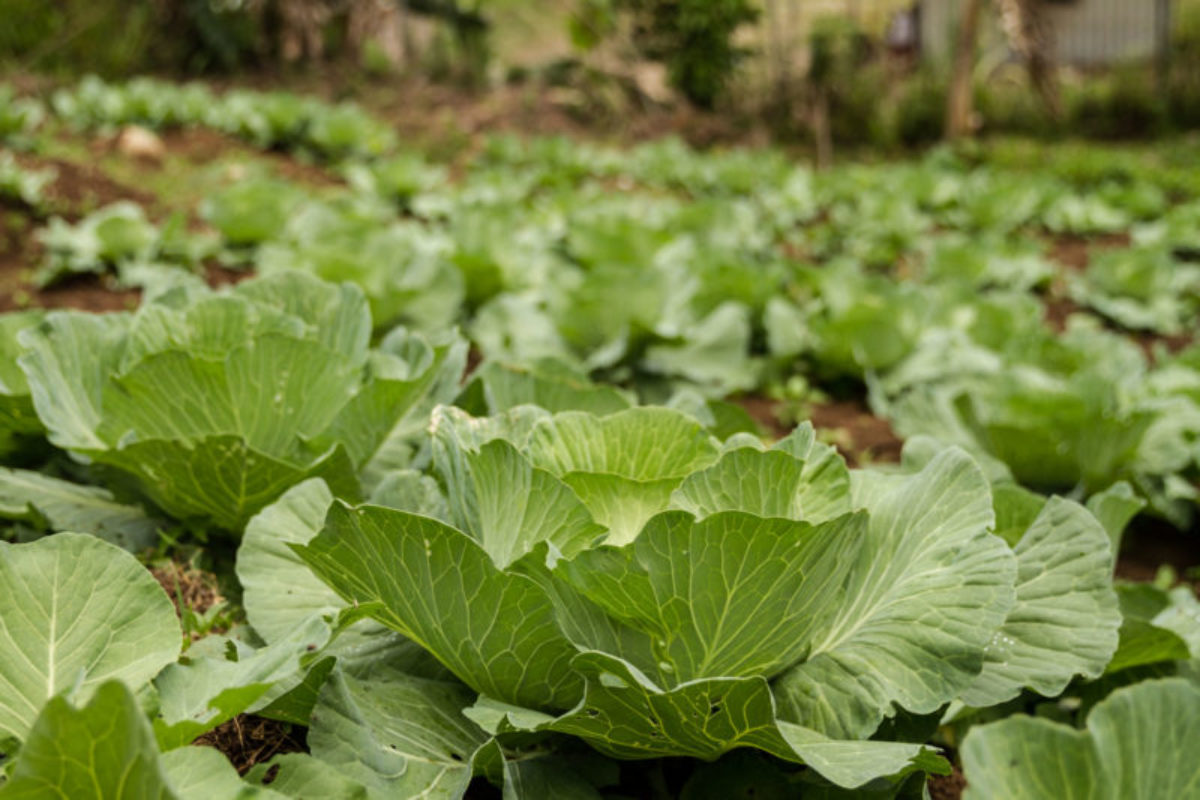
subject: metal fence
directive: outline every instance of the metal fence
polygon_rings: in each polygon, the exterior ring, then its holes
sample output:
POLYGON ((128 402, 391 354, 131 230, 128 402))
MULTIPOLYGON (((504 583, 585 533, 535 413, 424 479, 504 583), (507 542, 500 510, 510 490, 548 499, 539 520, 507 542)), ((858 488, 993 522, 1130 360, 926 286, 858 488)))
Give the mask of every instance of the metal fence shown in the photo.
MULTIPOLYGON (((1170 46, 1171 0, 1056 0, 1048 3, 1048 13, 1054 28, 1054 56, 1059 63, 1083 67, 1097 67, 1129 62, 1158 60, 1166 54, 1170 46)), ((920 0, 922 52, 935 61, 948 59, 952 48, 957 13, 962 0, 920 0)))

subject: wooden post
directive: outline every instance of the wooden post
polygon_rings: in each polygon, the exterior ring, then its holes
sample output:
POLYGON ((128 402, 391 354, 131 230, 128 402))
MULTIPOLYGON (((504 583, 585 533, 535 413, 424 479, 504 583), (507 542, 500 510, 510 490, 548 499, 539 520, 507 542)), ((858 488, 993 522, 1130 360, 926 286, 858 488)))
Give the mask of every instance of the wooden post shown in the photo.
POLYGON ((1156 0, 1156 43, 1155 66, 1157 89, 1161 97, 1165 97, 1168 90, 1171 59, 1171 0, 1156 0))
POLYGON ((953 60, 953 70, 947 98, 945 136, 952 139, 969 135, 972 131, 973 101, 973 75, 977 34, 979 25, 982 0, 966 0, 959 21, 953 60))

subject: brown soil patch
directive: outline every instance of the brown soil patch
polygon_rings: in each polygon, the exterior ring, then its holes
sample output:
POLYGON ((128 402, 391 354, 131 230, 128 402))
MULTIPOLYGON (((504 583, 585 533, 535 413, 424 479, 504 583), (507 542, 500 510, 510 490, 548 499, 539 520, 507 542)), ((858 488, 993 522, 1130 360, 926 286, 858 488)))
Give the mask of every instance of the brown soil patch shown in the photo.
POLYGON ((1072 234, 1061 234, 1049 238, 1046 254, 1050 259, 1068 268, 1081 271, 1086 270, 1089 264, 1091 249, 1109 249, 1128 248, 1131 244, 1131 235, 1127 232, 1112 234, 1102 234, 1090 236, 1083 236, 1072 234))
MULTIPOLYGON (((1146 331, 1133 331, 1123 328, 1102 316, 1096 315, 1106 329, 1125 336, 1139 346, 1151 364, 1157 361, 1157 351, 1162 347, 1170 354, 1178 353, 1192 344, 1195 340, 1195 335, 1190 332, 1165 336, 1146 331)), ((1042 298, 1045 307, 1044 318, 1045 323, 1053 332, 1060 334, 1065 331, 1068 318, 1074 313, 1092 313, 1089 309, 1062 295, 1056 290, 1042 298)))
POLYGON ((1083 307, 1066 297, 1054 295, 1043 298, 1045 307, 1044 321, 1056 333, 1062 333, 1066 328, 1067 320, 1072 314, 1085 311, 1083 307))
MULTIPOLYGON (((21 225, 6 226, 0 234, 0 313, 32 307, 57 309, 66 308, 98 312, 123 310, 136 307, 141 292, 134 290, 120 290, 113 287, 111 276, 84 275, 74 276, 48 289, 40 290, 31 283, 32 273, 41 259, 41 249, 33 237, 35 226, 32 219, 24 217, 21 225)), ((4 206, 0 204, 0 215, 6 213, 4 206)))
POLYGON ((240 775, 244 775, 254 766, 267 761, 279 754, 308 751, 304 738, 305 729, 289 724, 252 715, 239 715, 195 740, 192 744, 213 747, 227 757, 240 775))
POLYGON ((33 306, 54 309, 73 309, 94 312, 105 312, 131 310, 137 307, 141 294, 137 289, 119 289, 112 285, 112 276, 87 275, 74 277, 45 290, 29 289, 29 296, 33 306))
POLYGON ((747 395, 731 398, 731 401, 741 406, 764 431, 774 438, 782 438, 790 433, 791 428, 783 423, 778 416, 778 402, 760 395, 747 395))
POLYGON ((1141 516, 1133 521, 1123 537, 1123 547, 1117 561, 1115 572, 1117 577, 1133 581, 1153 581, 1161 566, 1170 566, 1183 581, 1200 591, 1200 576, 1192 571, 1200 568, 1200 524, 1193 524, 1192 530, 1182 531, 1165 522, 1141 516))
POLYGON ((1158 353, 1159 349, 1165 349, 1168 354, 1177 354, 1191 345, 1194 340, 1194 335, 1190 333, 1179 334, 1164 336, 1148 332, 1130 332, 1129 334, 1132 339, 1142 350, 1151 364, 1156 363, 1158 359, 1158 353))
MULTIPOLYGON (((808 418, 816 429, 834 432, 833 441, 838 450, 851 466, 872 462, 898 463, 904 442, 895 434, 887 420, 874 416, 861 400, 844 400, 810 404, 808 418)), ((765 431, 775 438, 786 436, 793 429, 780 419, 778 402, 759 395, 746 395, 730 399, 745 410, 765 431)))
POLYGON ((44 194, 51 210, 73 221, 77 220, 91 211, 119 200, 131 200, 149 209, 157 208, 158 202, 156 195, 114 181, 100 168, 89 165, 83 165, 62 159, 38 157, 27 154, 16 154, 17 162, 25 169, 38 169, 53 168, 56 173, 55 179, 47 185, 44 194))
MULTIPOLYGON (((185 128, 159 132, 168 153, 178 156, 194 164, 206 164, 230 153, 238 154, 250 159, 268 162, 275 173, 285 179, 298 183, 320 187, 341 185, 345 182, 338 174, 318 165, 305 163, 283 152, 263 150, 208 128, 185 128)), ((113 147, 111 140, 106 146, 113 147)))
POLYGON ((931 800, 960 800, 967 785, 966 779, 959 767, 955 766, 952 774, 945 776, 930 776, 928 783, 928 787, 931 800))
POLYGON ((852 466, 865 462, 899 463, 903 442, 896 434, 887 420, 874 416, 859 399, 812 404, 810 411, 810 419, 816 428, 840 431, 844 438, 836 441, 837 448, 852 466))
POLYGON ((237 270, 228 268, 214 262, 206 262, 204 266, 205 280, 212 288, 236 284, 253 277, 255 273, 251 269, 237 270))
POLYGON ((32 236, 34 221, 22 210, 0 202, 0 270, 0 311, 18 310, 25 302, 23 294, 27 294, 27 271, 36 261, 32 236))
POLYGON ((306 74, 282 75, 269 69, 259 74, 240 72, 235 81, 209 80, 213 90, 252 88, 310 93, 331 102, 350 99, 393 125, 403 143, 421 142, 452 158, 476 146, 484 135, 506 132, 526 137, 566 135, 585 140, 628 144, 675 135, 698 147, 739 144, 764 146, 772 140, 763 122, 725 110, 705 113, 682 102, 663 104, 633 98, 614 84, 596 91, 548 84, 536 78, 480 91, 415 75, 363 82, 361 71, 352 65, 327 64, 306 74))
MULTIPOLYGON (((137 291, 113 289, 109 276, 88 275, 73 277, 49 289, 39 290, 29 280, 41 257, 41 248, 34 236, 39 220, 26 209, 0 204, 0 214, 6 218, 0 234, 0 311, 9 311, 27 307, 71 308, 97 312, 121 310, 136 306, 139 295, 137 291)), ((46 187, 45 196, 50 210, 71 220, 77 220, 96 208, 121 200, 131 200, 151 209, 157 204, 155 196, 114 181, 98 168, 59 159, 51 159, 17 154, 18 163, 29 169, 54 168, 56 179, 46 187)))
POLYGON ((180 605, 198 614, 202 614, 223 601, 218 589, 216 576, 173 561, 161 566, 151 568, 151 572, 175 605, 177 614, 181 612, 180 605))

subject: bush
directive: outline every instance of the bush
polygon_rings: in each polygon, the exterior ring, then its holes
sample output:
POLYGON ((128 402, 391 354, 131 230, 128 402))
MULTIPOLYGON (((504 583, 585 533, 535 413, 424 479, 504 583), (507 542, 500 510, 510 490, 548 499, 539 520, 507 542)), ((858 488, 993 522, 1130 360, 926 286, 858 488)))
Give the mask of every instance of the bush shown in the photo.
POLYGON ((83 68, 107 75, 130 74, 146 67, 146 49, 151 46, 155 36, 150 3, 118 0, 67 0, 51 3, 44 0, 0 0, 0 61, 33 70, 71 72, 83 68))
POLYGON ((1129 66, 1115 69, 1109 75, 1088 79, 1067 94, 1068 123, 1072 129, 1101 138, 1124 138, 1160 134, 1167 125, 1167 104, 1154 85, 1152 72, 1141 67, 1129 66))
POLYGON ((947 86, 943 77, 930 70, 922 70, 912 76, 905 86, 899 98, 895 114, 895 138, 907 147, 937 142, 943 135, 947 86))
POLYGON ((12 62, 26 69, 94 73, 110 77, 125 76, 149 70, 161 69, 192 74, 239 68, 259 59, 260 18, 235 4, 219 4, 201 0, 65 0, 56 4, 37 0, 0 0, 0 61, 12 62))
POLYGON ((985 130, 1036 136, 1051 135, 1058 126, 1048 113, 1043 102, 1029 84, 1027 73, 1023 65, 1013 64, 1005 67, 989 81, 978 86, 976 90, 976 107, 982 119, 985 130))
POLYGON ((1172 124, 1180 128, 1192 128, 1200 126, 1200 3, 1192 2, 1177 3, 1177 18, 1172 44, 1172 57, 1167 82, 1167 108, 1172 124))
POLYGON ((692 102, 704 108, 711 108, 721 93, 733 71, 745 52, 733 45, 732 38, 737 28, 756 19, 759 12, 751 0, 617 0, 617 7, 632 14, 635 41, 646 56, 667 65, 672 85, 692 102))

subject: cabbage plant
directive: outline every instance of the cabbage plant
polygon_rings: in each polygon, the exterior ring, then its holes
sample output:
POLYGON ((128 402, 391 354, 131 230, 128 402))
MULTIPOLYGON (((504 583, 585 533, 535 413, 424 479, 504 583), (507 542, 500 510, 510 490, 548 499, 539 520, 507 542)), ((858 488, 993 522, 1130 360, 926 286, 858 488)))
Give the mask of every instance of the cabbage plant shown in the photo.
POLYGON ((397 329, 374 350, 369 347, 372 320, 358 288, 324 283, 296 272, 249 281, 220 292, 191 287, 173 288, 147 301, 137 312, 103 315, 56 311, 21 337, 27 352, 21 357, 34 405, 52 443, 81 459, 110 468, 168 515, 238 531, 248 518, 292 485, 315 474, 325 477, 340 496, 354 498, 388 469, 406 464, 411 451, 406 441, 420 429, 433 397, 455 391, 466 349, 453 336, 435 344, 397 329))
POLYGON ((43 429, 35 413, 28 383, 17 362, 20 352, 17 336, 21 331, 38 323, 43 317, 42 311, 0 313, 0 456, 6 456, 18 449, 30 438, 40 435, 43 429))
POLYGON ((968 800, 1061 797, 1113 800, 1120 798, 1195 798, 1200 784, 1200 759, 1196 759, 1196 742, 1200 732, 1200 691, 1193 682, 1178 678, 1144 681, 1115 691, 1087 713, 1086 725, 1076 728, 1043 718, 1019 715, 974 728, 964 740, 962 754, 969 787, 963 795, 968 800))
MULTIPOLYGON (((1115 649, 1120 618, 1110 576, 1112 558, 1104 528, 1082 506, 1057 498, 1015 514, 1000 505, 978 465, 961 450, 924 446, 894 472, 853 471, 806 425, 770 448, 745 433, 720 442, 689 416, 666 408, 630 408, 603 415, 517 406, 487 418, 444 407, 433 414, 433 468, 446 502, 420 507, 349 506, 326 495, 291 499, 285 542, 334 593, 321 593, 298 579, 288 583, 331 609, 350 604, 424 649, 464 687, 456 706, 477 726, 477 740, 516 744, 531 733, 566 735, 620 760, 682 755, 711 760, 737 748, 753 748, 811 769, 843 788, 918 770, 945 771, 945 761, 919 744, 871 737, 897 713, 934 714, 955 699, 980 707, 1011 699, 1026 689, 1054 697, 1076 675, 1098 677, 1115 649), (1004 540, 993 533, 998 513, 1016 521, 1004 540)), ((419 711, 396 708, 394 726, 417 719, 419 711)))

